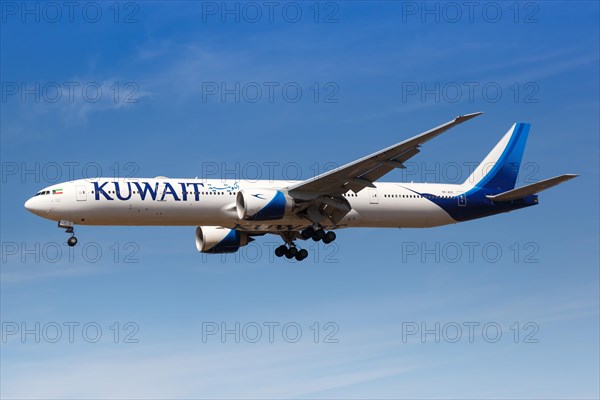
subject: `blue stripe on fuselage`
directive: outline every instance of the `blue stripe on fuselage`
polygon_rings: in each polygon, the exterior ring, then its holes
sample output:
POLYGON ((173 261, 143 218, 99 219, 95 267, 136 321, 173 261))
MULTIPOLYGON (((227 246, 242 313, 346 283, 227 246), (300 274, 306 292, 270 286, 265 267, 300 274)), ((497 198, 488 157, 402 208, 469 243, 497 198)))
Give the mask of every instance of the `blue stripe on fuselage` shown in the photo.
POLYGON ((454 220, 460 222, 480 218, 523 208, 538 204, 537 195, 530 195, 523 198, 512 201, 500 202, 495 202, 485 197, 488 193, 484 190, 470 191, 464 194, 465 198, 463 205, 458 204, 461 196, 455 196, 448 198, 439 197, 433 194, 424 192, 420 192, 404 187, 406 189, 426 199, 440 207, 451 216, 454 220))

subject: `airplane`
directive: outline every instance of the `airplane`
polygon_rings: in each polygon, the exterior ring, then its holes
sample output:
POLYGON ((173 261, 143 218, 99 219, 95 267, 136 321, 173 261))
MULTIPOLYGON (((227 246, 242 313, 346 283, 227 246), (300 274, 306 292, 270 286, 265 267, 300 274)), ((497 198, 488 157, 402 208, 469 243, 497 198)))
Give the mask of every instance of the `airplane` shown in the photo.
POLYGON ((298 245, 297 241, 310 239, 328 244, 336 240, 336 229, 358 227, 397 228, 423 228, 452 224, 512 211, 538 204, 537 193, 579 176, 575 174, 565 174, 517 188, 515 184, 530 127, 529 123, 515 123, 479 165, 462 184, 379 182, 380 178, 395 169, 404 168, 407 160, 419 153, 422 145, 451 128, 482 114, 478 112, 459 116, 432 129, 332 170, 303 181, 266 181, 246 182, 216 179, 124 178, 105 178, 81 179, 57 184, 44 188, 25 202, 25 208, 38 216, 58 222, 58 226, 71 235, 66 242, 70 247, 78 244, 74 232, 75 225, 144 226, 196 226, 195 242, 197 250, 204 253, 230 253, 249 243, 257 236, 275 234, 282 238, 283 244, 275 249, 276 256, 300 261, 308 257, 308 251, 298 245))

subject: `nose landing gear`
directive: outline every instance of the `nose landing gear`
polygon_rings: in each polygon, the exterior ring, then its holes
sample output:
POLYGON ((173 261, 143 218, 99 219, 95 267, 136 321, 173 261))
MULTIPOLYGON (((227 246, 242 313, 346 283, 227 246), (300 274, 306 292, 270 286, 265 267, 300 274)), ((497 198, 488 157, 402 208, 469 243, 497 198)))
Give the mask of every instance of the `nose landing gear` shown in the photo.
POLYGON ((74 235, 74 227, 72 222, 62 220, 58 222, 58 227, 64 229, 65 229, 66 234, 67 233, 72 235, 67 239, 67 242, 68 246, 72 247, 76 245, 78 241, 76 237, 74 235))
POLYGON ((67 244, 71 247, 75 246, 76 245, 78 241, 76 237, 74 236, 72 236, 67 239, 67 244))

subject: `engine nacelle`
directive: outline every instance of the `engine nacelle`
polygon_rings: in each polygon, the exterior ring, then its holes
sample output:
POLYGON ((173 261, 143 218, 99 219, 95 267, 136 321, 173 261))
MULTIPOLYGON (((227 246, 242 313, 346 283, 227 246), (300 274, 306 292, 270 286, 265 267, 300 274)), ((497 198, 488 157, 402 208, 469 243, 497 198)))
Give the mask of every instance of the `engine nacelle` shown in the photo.
POLYGON ((274 189, 245 189, 238 192, 236 199, 236 208, 239 219, 259 221, 274 220, 280 219, 291 211, 294 205, 294 200, 281 191, 274 189))
POLYGON ((198 226, 196 229, 196 238, 195 238, 197 250, 204 253, 230 253, 235 252, 242 246, 246 245, 253 240, 246 232, 242 232, 232 229, 214 226, 198 226))

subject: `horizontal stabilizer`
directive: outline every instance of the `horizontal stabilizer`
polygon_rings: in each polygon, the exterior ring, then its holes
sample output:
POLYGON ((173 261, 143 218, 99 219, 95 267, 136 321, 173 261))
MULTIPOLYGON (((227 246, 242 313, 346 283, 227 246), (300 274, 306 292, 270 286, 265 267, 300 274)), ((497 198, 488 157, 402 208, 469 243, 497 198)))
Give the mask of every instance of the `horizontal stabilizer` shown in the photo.
POLYGON ((510 201, 523 198, 529 195, 535 194, 542 191, 579 176, 576 174, 564 174, 532 184, 515 189, 510 190, 496 195, 486 195, 487 198, 494 201, 510 201))

